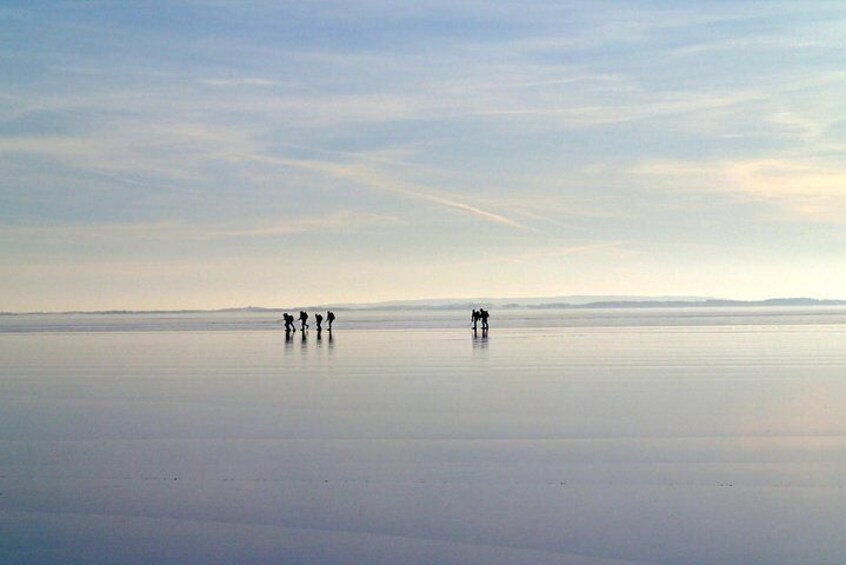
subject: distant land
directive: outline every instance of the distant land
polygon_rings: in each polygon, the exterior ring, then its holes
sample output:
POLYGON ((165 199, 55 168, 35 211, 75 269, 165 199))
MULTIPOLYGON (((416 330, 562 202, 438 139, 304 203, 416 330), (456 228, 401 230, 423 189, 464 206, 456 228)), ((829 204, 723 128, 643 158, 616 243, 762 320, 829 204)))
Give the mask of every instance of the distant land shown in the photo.
POLYGON ((846 305, 846 300, 840 300, 805 298, 774 298, 757 301, 749 301, 703 297, 671 296, 648 297, 636 296, 600 296, 578 295, 574 296, 535 298, 493 298, 393 301, 363 304, 333 304, 313 306, 309 309, 366 310, 379 310, 383 311, 402 310, 465 310, 479 307, 509 309, 543 309, 566 308, 575 309, 608 308, 712 307, 825 306, 846 305))
POLYGON ((641 296, 624 296, 576 295, 555 297, 431 299, 391 301, 372 303, 346 303, 288 307, 284 308, 251 306, 204 310, 200 309, 168 310, 114 310, 92 311, 36 312, 0 312, 0 315, 72 314, 184 314, 193 313, 286 312, 302 310, 374 311, 443 310, 469 310, 480 307, 506 309, 591 309, 612 308, 735 307, 846 306, 846 300, 834 299, 794 298, 773 298, 764 300, 750 301, 702 297, 672 296, 647 297, 641 296))

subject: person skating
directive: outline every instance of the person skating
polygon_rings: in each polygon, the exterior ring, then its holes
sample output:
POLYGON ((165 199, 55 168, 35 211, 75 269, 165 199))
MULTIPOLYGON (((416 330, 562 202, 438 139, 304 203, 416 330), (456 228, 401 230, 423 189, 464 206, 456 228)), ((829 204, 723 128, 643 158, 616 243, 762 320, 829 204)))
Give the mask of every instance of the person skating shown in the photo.
POLYGON ((488 311, 484 309, 480 309, 480 316, 481 320, 482 328, 483 331, 487 331, 489 327, 488 320, 488 319, 490 315, 488 311))

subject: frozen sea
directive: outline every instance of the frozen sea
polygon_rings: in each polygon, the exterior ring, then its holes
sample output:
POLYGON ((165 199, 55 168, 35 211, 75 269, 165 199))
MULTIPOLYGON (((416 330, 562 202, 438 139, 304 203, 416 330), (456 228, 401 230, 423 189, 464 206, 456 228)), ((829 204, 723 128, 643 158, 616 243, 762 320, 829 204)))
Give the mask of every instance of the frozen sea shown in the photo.
POLYGON ((646 563, 843 564, 846 553, 846 307, 492 311, 490 334, 473 336, 467 312, 339 312, 335 331, 285 337, 274 313, 55 315, 0 316, 0 564, 248 563, 321 564, 567 564, 646 563))

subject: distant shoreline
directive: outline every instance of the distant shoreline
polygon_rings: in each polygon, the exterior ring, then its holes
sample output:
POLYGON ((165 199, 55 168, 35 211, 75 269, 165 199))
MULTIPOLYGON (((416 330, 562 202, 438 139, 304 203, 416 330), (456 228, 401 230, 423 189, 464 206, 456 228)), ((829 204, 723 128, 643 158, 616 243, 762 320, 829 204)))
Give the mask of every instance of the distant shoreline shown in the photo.
POLYGON ((250 307, 213 309, 143 310, 62 311, 58 312, 39 311, 27 312, 0 312, 0 316, 31 315, 131 315, 154 314, 201 314, 224 313, 278 313, 302 310, 373 311, 395 312, 400 311, 442 311, 465 310, 476 308, 480 304, 487 307, 505 310, 524 309, 538 310, 547 309, 591 309, 678 308, 735 307, 846 306, 846 300, 834 299, 790 298, 776 298, 753 301, 723 299, 685 300, 656 300, 632 298, 619 300, 603 300, 576 304, 569 302, 547 302, 527 304, 505 299, 469 299, 465 302, 431 303, 424 301, 412 301, 408 303, 391 303, 303 306, 284 308, 250 307))

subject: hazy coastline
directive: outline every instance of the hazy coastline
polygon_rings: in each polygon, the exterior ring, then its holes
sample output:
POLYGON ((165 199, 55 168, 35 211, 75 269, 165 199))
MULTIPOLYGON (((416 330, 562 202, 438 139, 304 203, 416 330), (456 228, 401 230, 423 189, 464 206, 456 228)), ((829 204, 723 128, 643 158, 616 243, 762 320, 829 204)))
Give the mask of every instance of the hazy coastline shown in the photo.
POLYGON ((303 310, 372 311, 390 312, 405 311, 437 311, 470 310, 480 305, 508 310, 519 309, 593 309, 616 308, 653 308, 786 307, 845 306, 846 299, 820 299, 803 297, 791 298, 772 298, 760 300, 744 300, 690 297, 642 297, 638 296, 598 297, 595 301, 590 297, 578 296, 574 297, 540 298, 487 298, 465 299, 429 299, 367 303, 353 303, 282 307, 271 307, 253 306, 212 309, 170 309, 136 310, 130 309, 0 312, 0 316, 31 315, 86 315, 173 314, 237 313, 278 313, 303 310))

